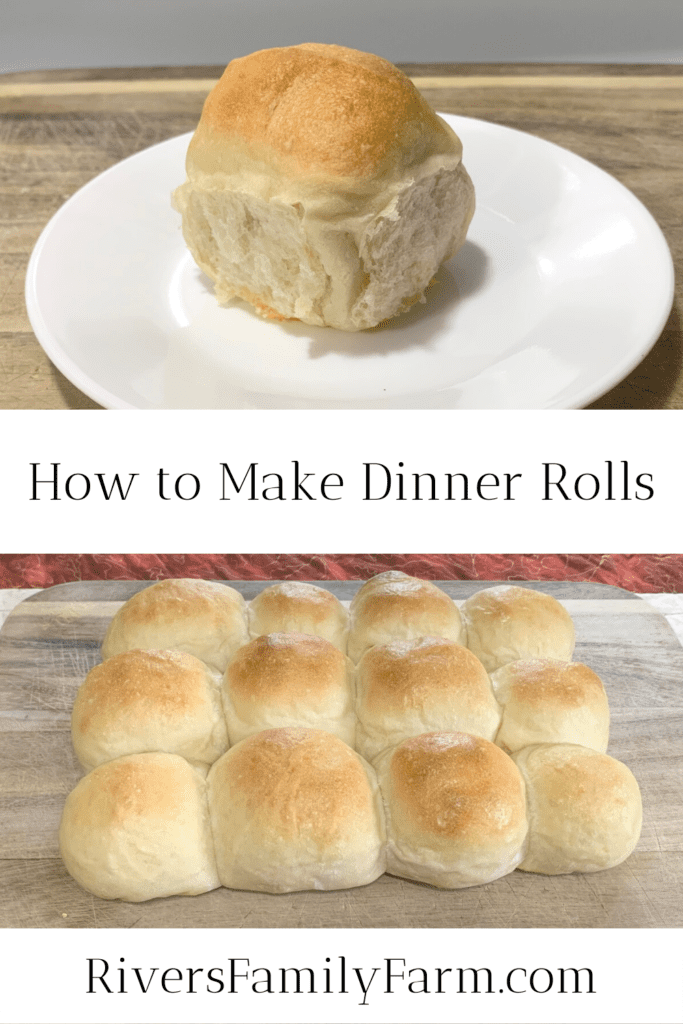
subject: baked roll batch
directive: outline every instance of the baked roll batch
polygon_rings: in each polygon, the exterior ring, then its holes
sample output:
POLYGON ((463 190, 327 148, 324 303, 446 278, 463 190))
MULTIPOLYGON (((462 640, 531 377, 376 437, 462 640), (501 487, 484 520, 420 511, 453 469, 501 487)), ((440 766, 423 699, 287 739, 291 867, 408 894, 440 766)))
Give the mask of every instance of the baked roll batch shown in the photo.
POLYGON ((89 673, 76 696, 72 720, 73 748, 87 772, 65 802, 59 842, 66 868, 83 887, 101 897, 138 901, 164 895, 201 893, 221 885, 270 892, 345 888, 369 883, 385 872, 450 889, 489 882, 516 869, 552 874, 606 869, 623 861, 638 843, 642 813, 639 788, 628 768, 606 754, 610 716, 603 684, 589 667, 573 662, 574 626, 566 610, 552 597, 520 586, 490 587, 458 606, 433 583, 389 571, 361 586, 348 610, 326 589, 309 584, 281 583, 267 588, 248 604, 230 586, 194 580, 166 580, 143 589, 118 610, 103 642, 104 661, 89 673))

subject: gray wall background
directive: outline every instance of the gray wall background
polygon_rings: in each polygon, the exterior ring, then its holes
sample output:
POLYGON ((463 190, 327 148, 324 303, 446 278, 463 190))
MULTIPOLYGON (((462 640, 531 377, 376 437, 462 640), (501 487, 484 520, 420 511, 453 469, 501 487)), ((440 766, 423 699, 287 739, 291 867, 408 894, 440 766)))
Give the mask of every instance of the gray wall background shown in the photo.
POLYGON ((222 64, 237 56, 265 47, 308 41, 334 42, 374 52, 397 62, 551 62, 672 63, 683 59, 683 0, 0 0, 0 72, 57 68, 222 64))

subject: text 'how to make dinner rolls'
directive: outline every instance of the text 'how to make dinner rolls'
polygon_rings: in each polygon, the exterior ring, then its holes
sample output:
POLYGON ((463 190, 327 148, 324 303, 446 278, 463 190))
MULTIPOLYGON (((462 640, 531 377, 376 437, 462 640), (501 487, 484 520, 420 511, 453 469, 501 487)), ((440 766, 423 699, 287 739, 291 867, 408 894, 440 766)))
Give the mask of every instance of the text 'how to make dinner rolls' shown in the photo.
POLYGON ((344 476, 335 470, 305 468, 297 458, 275 468, 255 462, 220 462, 209 484, 199 473, 187 471, 176 475, 162 467, 152 474, 151 491, 139 472, 90 474, 72 469, 63 470, 60 463, 31 463, 29 501, 132 501, 145 486, 145 497, 165 501, 193 501, 210 490, 210 498, 220 501, 342 501, 348 492, 349 500, 371 501, 444 501, 449 502, 534 500, 543 502, 592 501, 650 501, 655 495, 652 473, 635 471, 626 459, 618 463, 608 460, 589 471, 567 466, 559 462, 542 462, 531 483, 524 473, 488 469, 482 472, 452 469, 433 471, 409 468, 400 460, 394 467, 381 462, 362 462, 347 487, 344 476))

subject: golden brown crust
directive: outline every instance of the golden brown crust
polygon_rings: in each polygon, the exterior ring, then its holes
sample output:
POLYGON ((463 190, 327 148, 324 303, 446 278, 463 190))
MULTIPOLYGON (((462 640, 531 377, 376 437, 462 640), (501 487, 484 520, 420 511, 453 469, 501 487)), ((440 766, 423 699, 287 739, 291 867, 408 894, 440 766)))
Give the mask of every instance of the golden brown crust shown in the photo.
POLYGON ((531 620, 543 615, 550 620, 558 619, 571 623, 570 615, 555 598, 543 592, 513 585, 503 585, 489 588, 478 592, 462 604, 469 612, 478 614, 484 617, 490 616, 504 621, 508 617, 522 618, 526 616, 531 620))
POLYGON ((350 611, 355 611, 358 606, 365 603, 371 593, 380 592, 392 593, 417 592, 426 587, 428 589, 434 586, 431 582, 407 574, 398 570, 389 570, 376 575, 365 581, 353 597, 350 606, 350 611))
POLYGON ((135 902, 180 894, 190 895, 208 891, 219 885, 210 826, 204 776, 179 755, 157 752, 128 755, 104 763, 84 776, 66 800, 59 831, 60 849, 66 868, 83 888, 105 899, 122 899, 135 902))
POLYGON ((265 589, 250 602, 249 609, 250 633, 252 637, 263 634, 296 632, 320 636, 334 644, 341 651, 346 652, 346 637, 348 625, 348 613, 340 601, 326 589, 311 584, 292 581, 285 581, 265 589))
POLYGON ((513 662, 500 671, 505 673, 505 678, 509 700, 511 696, 529 706, 543 710, 550 705, 561 705, 571 708, 581 707, 593 703, 602 706, 605 701, 605 694, 603 685, 596 673, 587 666, 578 662, 564 662, 552 659, 536 659, 534 660, 513 662))
POLYGON ((603 799, 607 805, 611 794, 621 788, 625 772, 625 765, 609 756, 581 746, 568 744, 547 744, 528 748, 525 767, 536 788, 542 787, 544 802, 564 816, 562 808, 568 815, 586 810, 586 817, 590 820, 603 799))
POLYGON ((466 600, 460 608, 467 635, 467 646, 480 658, 489 673, 515 660, 529 660, 546 657, 569 661, 573 654, 575 639, 574 625, 568 612, 560 602, 548 594, 528 588, 511 585, 502 585, 479 591, 466 600))
POLYGON ((251 602, 252 611, 258 611, 260 616, 276 619, 291 615, 294 610, 305 610, 307 616, 313 623, 320 624, 330 616, 339 615, 343 617, 343 608, 335 595, 323 588, 310 584, 293 581, 279 583, 265 589, 251 602))
POLYGON ((524 870, 549 874, 601 870, 620 864, 637 845, 642 823, 642 803, 638 784, 627 766, 606 754, 574 744, 553 743, 528 746, 513 756, 526 782, 530 821, 530 841, 526 857, 520 867, 524 870))
POLYGON ((406 75, 385 59, 341 46, 310 43, 295 46, 266 49, 232 61, 205 102, 199 129, 190 147, 190 156, 198 143, 211 134, 274 154, 295 173, 365 179, 377 174, 399 149, 419 160, 425 151, 424 131, 441 140, 442 149, 448 153, 458 145, 406 75))
POLYGON ((138 625, 154 624, 182 613, 187 609, 211 615, 219 624, 223 614, 233 615, 236 605, 233 595, 230 590, 219 584, 198 579, 165 579, 141 590, 127 601, 118 612, 116 617, 138 625))
POLYGON ((503 620, 509 617, 522 617, 527 616, 532 620, 542 615, 547 616, 551 621, 556 618, 570 622, 570 615, 555 598, 543 592, 520 586, 506 585, 494 587, 481 591, 466 600, 462 606, 483 616, 491 616, 503 620))
POLYGON ((102 645, 102 655, 104 659, 131 649, 169 649, 185 651, 196 656, 216 670, 222 672, 234 650, 248 639, 246 605, 241 594, 233 588, 216 582, 193 579, 166 579, 145 588, 134 595, 120 607, 110 623, 102 645))
POLYGON ((122 757, 97 767, 84 778, 88 780, 87 796, 81 797, 72 813, 72 827, 77 827, 81 818, 102 828, 129 828, 134 818, 157 819, 163 822, 174 819, 179 794, 189 785, 196 786, 193 770, 185 760, 174 755, 153 752, 122 757))
POLYGON ((328 641, 315 635, 296 633, 275 633, 261 636, 239 649, 227 669, 226 680, 232 697, 242 702, 266 705, 277 702, 278 698, 314 700, 329 691, 344 688, 346 679, 346 659, 343 653, 328 641))
POLYGON ((321 848, 328 847, 347 834, 354 820, 365 822, 373 812, 371 791, 363 764, 356 753, 338 738, 320 730, 297 728, 285 728, 263 731, 248 737, 226 754, 211 770, 212 786, 218 790, 224 785, 234 786, 240 802, 250 808, 250 817, 261 822, 265 828, 280 835, 285 843, 304 833, 321 848))
POLYGON ((432 637, 423 637, 418 640, 395 641, 372 648, 365 654, 359 666, 364 686, 364 703, 368 712, 375 713, 395 708, 402 709, 420 708, 430 699, 458 689, 475 694, 481 693, 482 699, 492 698, 488 677, 483 665, 470 651, 453 641, 432 637))
POLYGON ((601 751, 606 750, 609 737, 609 707, 606 693, 599 677, 589 668, 583 664, 550 659, 525 659, 508 663, 492 674, 491 681, 495 695, 503 709, 502 722, 495 741, 504 748, 512 752, 535 743, 575 743, 601 751))
POLYGON ((465 836, 473 843, 486 843, 523 826, 526 815, 522 780, 514 763, 500 748, 481 738, 462 733, 430 733, 404 741, 395 751, 391 760, 391 781, 394 798, 399 802, 423 834, 444 838, 465 836))
POLYGON ((391 571, 368 580, 355 595, 350 605, 350 629, 347 654, 355 661, 359 661, 365 651, 375 645, 399 639, 409 639, 424 636, 444 637, 456 641, 460 641, 461 621, 458 608, 448 595, 432 582, 391 571))
POLYGON ((410 618, 412 604, 421 614, 429 615, 435 624, 449 625, 457 615, 457 610, 448 596, 443 592, 425 586, 418 589, 385 590, 368 595, 362 606, 362 618, 364 626, 371 627, 384 619, 400 612, 405 618, 410 618))
POLYGON ((401 573, 388 572, 367 582, 355 596, 352 605, 355 620, 365 628, 371 628, 395 617, 409 621, 417 615, 428 617, 434 628, 438 626, 450 626, 459 620, 458 610, 449 596, 430 581, 414 578, 401 573))
POLYGON ((134 649, 114 656, 92 669, 78 692, 73 709, 74 720, 80 732, 87 733, 95 721, 118 720, 141 715, 146 718, 151 714, 179 716, 191 713, 205 704, 206 668, 197 658, 181 652, 165 651, 146 651, 134 649))

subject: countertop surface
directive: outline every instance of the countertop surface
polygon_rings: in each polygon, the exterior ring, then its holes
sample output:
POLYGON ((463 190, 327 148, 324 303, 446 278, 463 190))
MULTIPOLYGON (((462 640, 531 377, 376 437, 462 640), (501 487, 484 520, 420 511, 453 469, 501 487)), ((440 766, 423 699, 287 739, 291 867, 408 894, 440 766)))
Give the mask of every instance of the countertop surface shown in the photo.
MULTIPOLYGON (((24 302, 25 275, 30 254, 43 228, 62 204, 86 182, 127 156, 196 127, 204 99, 223 68, 197 67, 102 69, 15 73, 0 78, 0 408, 77 409, 98 407, 53 367, 31 330, 24 302)), ((651 65, 554 65, 406 64, 402 66, 434 108, 520 129, 570 149, 615 176, 643 202, 660 225, 672 252, 677 275, 674 305, 661 336, 647 356, 626 379, 593 404, 597 408, 683 408, 683 373, 681 311, 683 304, 683 210, 679 173, 683 162, 683 67, 651 65)))

